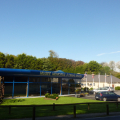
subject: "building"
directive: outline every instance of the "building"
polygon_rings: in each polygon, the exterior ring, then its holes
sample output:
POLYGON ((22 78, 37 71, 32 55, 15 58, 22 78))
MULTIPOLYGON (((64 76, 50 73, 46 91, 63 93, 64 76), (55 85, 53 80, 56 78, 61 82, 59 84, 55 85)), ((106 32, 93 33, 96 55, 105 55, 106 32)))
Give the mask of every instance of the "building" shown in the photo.
POLYGON ((87 76, 82 78, 81 82, 81 86, 82 88, 86 87, 86 83, 87 83, 87 87, 90 88, 96 89, 96 88, 108 86, 115 88, 115 87, 120 86, 120 79, 113 76, 108 75, 104 76, 106 75, 99 75, 101 76, 97 75, 94 75, 94 79, 92 75, 87 75, 87 76))
POLYGON ((82 74, 80 74, 66 73, 62 71, 48 71, 36 70, 18 69, 4 68, 0 68, 0 75, 2 79, 0 82, 1 85, 3 89, 2 88, 2 93, 4 96, 5 97, 23 97, 40 96, 44 96, 46 92, 52 93, 50 94, 56 93, 60 95, 76 94, 75 93, 75 89, 76 89, 80 88, 81 84, 81 79, 85 76, 82 74), (4 88, 3 86, 4 84, 4 88))

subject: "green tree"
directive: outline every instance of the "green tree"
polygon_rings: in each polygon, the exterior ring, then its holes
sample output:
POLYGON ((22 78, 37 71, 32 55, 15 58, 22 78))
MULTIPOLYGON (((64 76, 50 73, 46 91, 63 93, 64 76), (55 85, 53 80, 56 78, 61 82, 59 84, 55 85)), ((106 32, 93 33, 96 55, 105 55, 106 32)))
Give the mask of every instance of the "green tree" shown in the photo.
POLYGON ((5 57, 5 68, 14 68, 14 62, 15 56, 7 54, 5 57))
POLYGON ((5 66, 5 55, 4 54, 0 52, 0 68, 4 68, 5 66))
POLYGON ((27 58, 26 54, 23 53, 23 54, 16 55, 18 56, 15 58, 15 63, 14 68, 21 69, 28 69, 26 64, 27 62, 27 58))
POLYGON ((94 72, 96 74, 99 72, 102 67, 103 66, 98 63, 99 62, 94 61, 90 61, 88 64, 88 71, 90 72, 94 72))
POLYGON ((52 66, 49 59, 47 58, 42 58, 43 67, 42 65, 43 70, 50 71, 52 70, 52 66))

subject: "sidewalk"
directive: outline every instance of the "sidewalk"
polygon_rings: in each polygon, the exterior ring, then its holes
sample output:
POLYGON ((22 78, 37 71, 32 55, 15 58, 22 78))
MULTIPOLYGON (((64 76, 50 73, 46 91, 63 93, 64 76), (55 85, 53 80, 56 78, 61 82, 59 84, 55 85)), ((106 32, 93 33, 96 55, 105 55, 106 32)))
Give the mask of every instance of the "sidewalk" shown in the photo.
MULTIPOLYGON (((55 116, 41 117, 36 117, 35 120, 82 120, 80 119, 84 120, 85 118, 89 118, 102 117, 107 116, 106 113, 92 113, 88 114, 77 114, 75 119, 73 116, 74 115, 63 115, 55 116)), ((111 112, 110 111, 109 116, 120 115, 120 112, 111 112)), ((5 119, 8 120, 32 120, 32 118, 23 118, 21 119, 5 119)))

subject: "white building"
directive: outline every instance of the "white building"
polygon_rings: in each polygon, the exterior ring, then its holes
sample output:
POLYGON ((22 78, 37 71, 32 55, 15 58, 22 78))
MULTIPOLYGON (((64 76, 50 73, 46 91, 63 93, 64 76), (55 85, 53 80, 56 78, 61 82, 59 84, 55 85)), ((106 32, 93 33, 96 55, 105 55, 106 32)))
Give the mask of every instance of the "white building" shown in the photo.
POLYGON ((106 75, 106 77, 105 79, 105 75, 100 75, 100 78, 99 75, 94 75, 94 78, 92 78, 92 75, 87 75, 86 79, 85 76, 81 79, 81 86, 82 88, 86 87, 95 89, 101 87, 109 86, 114 88, 118 86, 120 86, 120 79, 113 76, 111 77, 110 75, 106 75))

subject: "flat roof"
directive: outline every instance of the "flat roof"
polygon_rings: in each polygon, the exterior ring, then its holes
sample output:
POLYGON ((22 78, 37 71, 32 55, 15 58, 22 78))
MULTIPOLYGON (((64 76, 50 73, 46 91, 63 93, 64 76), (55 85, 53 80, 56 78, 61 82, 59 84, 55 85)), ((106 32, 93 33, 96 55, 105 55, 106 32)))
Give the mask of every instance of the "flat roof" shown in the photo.
POLYGON ((54 77, 61 78, 67 78, 82 79, 84 76, 84 74, 80 74, 68 73, 61 71, 50 71, 36 70, 21 69, 6 68, 0 68, 0 76, 29 76, 27 77, 33 76, 38 77, 36 76, 41 77, 51 77, 56 78, 54 77))

